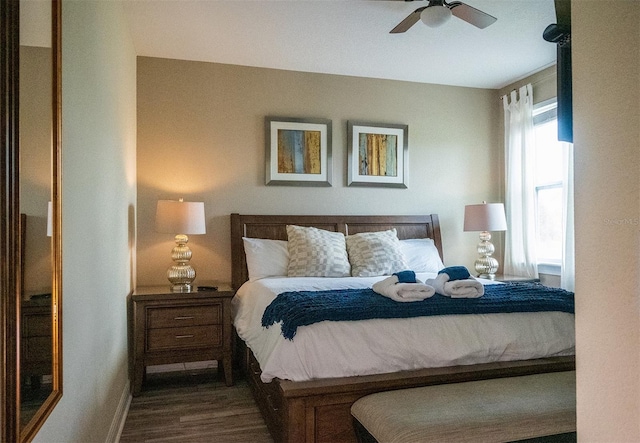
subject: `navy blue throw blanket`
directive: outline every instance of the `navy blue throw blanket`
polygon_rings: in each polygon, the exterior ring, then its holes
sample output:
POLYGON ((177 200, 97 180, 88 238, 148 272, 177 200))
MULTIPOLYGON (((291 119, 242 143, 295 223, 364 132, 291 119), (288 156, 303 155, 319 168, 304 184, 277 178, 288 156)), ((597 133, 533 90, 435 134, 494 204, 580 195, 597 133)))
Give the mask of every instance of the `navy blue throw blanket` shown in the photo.
POLYGON ((334 321, 349 321, 379 318, 403 318, 438 315, 501 313, 555 311, 574 313, 574 294, 559 288, 552 288, 533 283, 505 283, 507 284, 486 285, 484 296, 477 298, 451 298, 438 294, 421 301, 406 303, 398 302, 374 292, 371 288, 318 291, 306 291, 284 292, 278 295, 265 310, 262 319, 262 326, 267 327, 282 321, 282 333, 284 337, 291 340, 295 335, 298 327, 327 320, 334 321))

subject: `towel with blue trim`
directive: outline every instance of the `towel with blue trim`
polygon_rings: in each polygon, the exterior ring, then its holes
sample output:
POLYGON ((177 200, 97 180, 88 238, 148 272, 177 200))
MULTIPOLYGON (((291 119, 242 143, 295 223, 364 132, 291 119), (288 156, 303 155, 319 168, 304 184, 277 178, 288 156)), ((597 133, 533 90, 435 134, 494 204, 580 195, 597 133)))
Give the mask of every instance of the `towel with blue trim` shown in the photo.
POLYGON ((379 294, 369 288, 320 291, 304 291, 284 292, 278 295, 265 310, 262 319, 262 326, 267 327, 280 322, 283 336, 290 340, 295 336, 298 327, 310 325, 322 321, 353 321, 371 319, 406 318, 423 316, 554 311, 574 313, 574 293, 558 288, 552 288, 534 283, 519 283, 513 283, 486 285, 483 298, 453 298, 437 294, 424 300, 411 303, 400 303, 379 294))
POLYGON ((484 292, 484 285, 471 276, 466 267, 462 266, 450 266, 439 271, 436 279, 427 279, 424 283, 434 288, 436 293, 454 298, 475 298, 483 296, 484 292))
POLYGON ((416 283, 417 281, 416 276, 414 271, 410 270, 405 270, 403 271, 397 272, 392 274, 392 275, 397 277, 398 283, 416 283))
POLYGON ((416 279, 415 272, 410 270, 398 272, 386 278, 373 284, 372 290, 397 302, 411 302, 420 301, 432 296, 435 294, 435 289, 427 285, 416 279))
POLYGON ((471 276, 468 270, 465 266, 450 266, 442 269, 443 270, 438 271, 438 275, 445 274, 448 276, 447 281, 453 281, 465 279, 469 279, 471 276))

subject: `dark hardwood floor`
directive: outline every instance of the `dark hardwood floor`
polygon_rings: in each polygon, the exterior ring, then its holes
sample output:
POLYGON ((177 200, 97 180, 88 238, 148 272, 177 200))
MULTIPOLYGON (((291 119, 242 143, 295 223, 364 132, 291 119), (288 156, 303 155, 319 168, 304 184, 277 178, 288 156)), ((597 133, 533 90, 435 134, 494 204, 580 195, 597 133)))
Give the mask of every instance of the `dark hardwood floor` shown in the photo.
POLYGON ((218 375, 216 367, 175 372, 164 372, 148 374, 142 393, 138 396, 133 398, 121 437, 120 443, 141 442, 169 442, 272 443, 273 441, 245 380, 238 374, 234 374, 234 386, 227 387, 218 375))
MULTIPOLYGON (((217 443, 274 443, 250 391, 247 383, 240 374, 234 373, 235 386, 227 387, 214 366, 187 365, 179 371, 171 368, 148 374, 142 393, 132 400, 120 441, 122 443, 144 442, 217 443)), ((576 443, 576 432, 560 435, 524 440, 516 443, 576 443)))

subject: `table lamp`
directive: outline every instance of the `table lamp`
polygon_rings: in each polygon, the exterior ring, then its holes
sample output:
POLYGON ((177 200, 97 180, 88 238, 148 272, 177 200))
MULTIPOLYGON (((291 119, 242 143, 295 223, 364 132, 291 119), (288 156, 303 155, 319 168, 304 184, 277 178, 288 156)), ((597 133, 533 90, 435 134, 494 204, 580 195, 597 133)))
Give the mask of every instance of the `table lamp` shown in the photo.
POLYGON ((192 288, 192 283, 196 276, 196 271, 189 263, 193 253, 187 245, 189 235, 206 233, 204 206, 204 202, 184 202, 182 198, 178 201, 170 200, 161 200, 157 201, 156 222, 156 232, 175 234, 176 245, 172 250, 171 256, 174 263, 167 271, 167 277, 171 284, 171 292, 190 292, 192 288))
POLYGON ((489 203, 483 202, 482 204, 470 205, 465 205, 464 227, 464 231, 481 231, 479 235, 480 241, 477 247, 479 257, 475 262, 474 266, 479 277, 494 280, 499 265, 497 260, 491 256, 495 250, 494 245, 490 242, 491 236, 490 231, 503 231, 507 230, 507 226, 504 207, 503 203, 489 203))
POLYGON ((47 229, 46 233, 47 237, 52 237, 53 231, 53 210, 52 203, 53 202, 49 201, 47 207, 47 229))

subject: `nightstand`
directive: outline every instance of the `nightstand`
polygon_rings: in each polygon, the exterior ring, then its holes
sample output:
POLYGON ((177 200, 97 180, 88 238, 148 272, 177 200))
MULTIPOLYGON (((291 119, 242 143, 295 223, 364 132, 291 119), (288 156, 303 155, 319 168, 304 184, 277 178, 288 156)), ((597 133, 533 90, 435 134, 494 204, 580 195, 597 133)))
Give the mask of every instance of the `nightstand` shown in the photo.
POLYGON ((169 286, 137 288, 130 297, 131 309, 131 327, 133 381, 132 392, 134 396, 140 393, 145 376, 147 366, 197 361, 218 360, 218 368, 223 368, 226 385, 233 385, 232 372, 232 340, 231 299, 235 294, 229 284, 219 285, 217 291, 199 291, 177 293, 171 292, 169 286))
POLYGON ((30 377, 31 389, 39 389, 42 376, 52 374, 52 334, 51 301, 51 295, 41 295, 21 302, 21 313, 20 372, 22 378, 30 377))
POLYGON ((540 278, 532 278, 509 275, 501 274, 496 274, 494 280, 494 281, 505 282, 516 282, 531 283, 540 282, 540 278))

